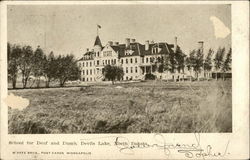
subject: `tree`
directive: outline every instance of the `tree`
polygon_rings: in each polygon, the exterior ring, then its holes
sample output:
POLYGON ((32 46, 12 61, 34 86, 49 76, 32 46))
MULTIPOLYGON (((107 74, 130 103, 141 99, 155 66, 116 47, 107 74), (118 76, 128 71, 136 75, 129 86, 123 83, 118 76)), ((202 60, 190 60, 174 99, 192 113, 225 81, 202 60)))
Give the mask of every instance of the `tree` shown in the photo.
POLYGON ((225 74, 224 76, 225 72, 232 70, 231 69, 232 55, 232 49, 230 48, 226 56, 226 58, 222 65, 222 69, 221 69, 223 73, 223 81, 225 78, 225 74))
POLYGON ((21 53, 19 63, 20 69, 22 74, 22 78, 23 88, 26 88, 28 80, 29 80, 33 65, 32 66, 33 51, 31 46, 23 46, 21 50, 21 53))
POLYGON ((12 82, 12 86, 15 90, 16 86, 16 83, 18 75, 18 71, 19 63, 18 65, 20 55, 21 55, 22 50, 20 46, 13 45, 13 46, 9 43, 7 43, 7 51, 8 67, 8 79, 12 82))
POLYGON ((40 80, 41 76, 45 75, 44 74, 44 69, 46 61, 45 55, 46 56, 43 51, 40 47, 41 46, 38 46, 35 52, 34 52, 32 65, 33 65, 32 69, 33 71, 33 75, 36 77, 37 87, 41 86, 40 85, 40 80))
POLYGON ((176 67, 179 74, 182 70, 182 73, 184 73, 185 62, 185 58, 186 56, 182 51, 178 45, 177 47, 175 55, 175 57, 176 67))
POLYGON ((170 52, 169 55, 168 59, 169 57, 169 68, 171 73, 174 73, 177 65, 177 60, 176 62, 175 53, 174 52, 170 52))
POLYGON ((45 54, 44 59, 45 63, 44 64, 44 74, 46 81, 46 87, 49 87, 51 81, 56 78, 55 75, 56 70, 56 66, 57 66, 55 57, 53 52, 49 52, 51 53, 47 56, 45 54))
POLYGON ((122 67, 107 65, 104 67, 104 77, 110 81, 112 81, 112 84, 114 84, 114 81, 117 80, 121 80, 124 74, 124 72, 122 68, 122 67))
POLYGON ((214 66, 216 70, 216 80, 218 80, 218 70, 219 72, 223 64, 223 60, 225 52, 225 48, 223 48, 219 47, 216 53, 215 57, 213 61, 214 61, 214 66))
POLYGON ((116 78, 118 81, 122 80, 123 76, 124 76, 124 72, 122 67, 117 66, 113 66, 115 67, 116 74, 116 78))
POLYGON ((212 68, 212 56, 214 52, 211 48, 210 48, 206 57, 204 61, 203 67, 204 71, 204 74, 207 75, 206 73, 210 72, 212 68))
POLYGON ((189 63, 191 64, 192 68, 195 73, 196 78, 199 79, 199 74, 203 65, 203 55, 201 50, 199 48, 198 50, 194 50, 190 52, 189 59, 189 63))
POLYGON ((163 67, 163 73, 164 71, 171 72, 171 66, 170 59, 170 55, 164 55, 163 58, 163 64, 162 69, 163 67))
POLYGON ((80 75, 80 69, 78 68, 77 61, 75 60, 73 55, 69 55, 63 56, 59 55, 56 59, 54 65, 55 63, 55 78, 59 80, 60 86, 61 87, 63 87, 64 86, 66 81, 71 80, 75 80, 79 79, 80 75))
MULTIPOLYGON (((190 74, 190 81, 192 81, 192 62, 190 57, 186 57, 185 64, 190 74)), ((190 55, 192 53, 191 51, 190 55)))

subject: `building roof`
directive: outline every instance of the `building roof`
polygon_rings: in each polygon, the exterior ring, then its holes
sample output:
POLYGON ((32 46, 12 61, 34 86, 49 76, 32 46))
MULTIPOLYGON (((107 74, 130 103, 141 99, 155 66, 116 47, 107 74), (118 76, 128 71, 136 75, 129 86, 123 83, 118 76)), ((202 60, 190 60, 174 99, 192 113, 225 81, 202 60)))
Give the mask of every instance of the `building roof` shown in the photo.
POLYGON ((95 47, 97 45, 102 47, 101 41, 98 35, 97 34, 94 45, 95 47))
MULTIPOLYGON (((173 51, 174 46, 173 44, 169 44, 165 42, 155 43, 153 43, 149 44, 149 49, 147 50, 145 50, 145 45, 143 45, 137 42, 133 42, 135 43, 130 43, 129 49, 128 47, 127 49, 125 44, 113 45, 111 45, 111 47, 114 51, 118 53, 118 57, 120 58, 122 57, 139 56, 154 55, 158 55, 174 53, 174 49, 173 51), (153 49, 154 47, 161 48, 160 52, 156 53, 153 53, 153 49), (131 52, 131 54, 125 54, 128 52, 126 51, 131 52), (132 52, 131 51, 132 49, 132 52)), ((83 58, 79 60, 87 60, 93 59, 93 55, 94 53, 93 51, 89 51, 84 54, 85 55, 90 57, 87 59, 86 59, 83 58)), ((96 37, 95 45, 101 45, 101 42, 99 36, 96 37)))
POLYGON ((81 59, 79 59, 80 62, 81 60, 93 60, 93 54, 95 53, 91 51, 88 51, 86 53, 84 53, 84 57, 82 57, 81 59), (87 56, 85 57, 85 56, 87 56), (87 57, 87 58, 86 57, 87 57))
POLYGON ((139 43, 135 42, 137 43, 130 43, 130 47, 129 50, 132 50, 133 52, 133 53, 129 55, 128 53, 127 55, 125 54, 126 52, 124 51, 128 50, 127 48, 126 50, 125 44, 122 44, 118 46, 112 46, 113 49, 119 53, 119 57, 134 56, 141 56, 163 54, 169 54, 174 52, 172 48, 175 46, 167 43, 161 42, 162 43, 157 43, 149 44, 149 49, 147 50, 145 50, 145 45, 143 45, 139 43), (152 48, 154 47, 158 47, 162 49, 161 50, 160 52, 156 54, 152 52, 152 48))

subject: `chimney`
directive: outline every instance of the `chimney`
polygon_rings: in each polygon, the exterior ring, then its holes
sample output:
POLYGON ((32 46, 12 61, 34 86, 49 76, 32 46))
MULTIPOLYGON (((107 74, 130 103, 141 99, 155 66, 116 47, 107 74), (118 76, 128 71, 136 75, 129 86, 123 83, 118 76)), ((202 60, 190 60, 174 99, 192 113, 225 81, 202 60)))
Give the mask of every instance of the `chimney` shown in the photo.
POLYGON ((200 51, 203 52, 203 51, 204 47, 203 49, 204 45, 203 47, 204 43, 203 41, 199 41, 198 44, 198 49, 202 50, 200 51))
POLYGON ((135 43, 136 41, 136 39, 131 39, 131 43, 135 43))
POLYGON ((111 47, 113 44, 113 42, 112 41, 108 41, 108 43, 111 47))
POLYGON ((146 51, 149 50, 149 40, 145 41, 145 49, 146 51))
POLYGON ((125 39, 126 48, 129 48, 130 44, 130 39, 128 38, 125 39))
POLYGON ((88 49, 87 47, 86 52, 89 52, 89 48, 88 49))
POLYGON ((177 37, 175 37, 174 48, 174 52, 178 51, 177 50, 177 44, 178 46, 177 41, 177 37))

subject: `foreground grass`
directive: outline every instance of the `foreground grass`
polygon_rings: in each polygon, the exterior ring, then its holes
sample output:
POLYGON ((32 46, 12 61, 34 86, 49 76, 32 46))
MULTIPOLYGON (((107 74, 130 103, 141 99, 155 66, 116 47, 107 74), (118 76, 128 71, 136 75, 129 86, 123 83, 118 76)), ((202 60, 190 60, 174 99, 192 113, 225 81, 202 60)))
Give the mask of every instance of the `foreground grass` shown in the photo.
POLYGON ((48 89, 16 90, 9 91, 14 94, 30 99, 30 105, 22 111, 16 110, 9 108, 9 133, 13 134, 26 133, 121 133, 142 133, 159 132, 163 133, 180 132, 232 132, 232 97, 231 81, 187 82, 173 83, 157 81, 126 84, 118 84, 122 87, 111 86, 94 86, 87 88, 66 88, 48 89))

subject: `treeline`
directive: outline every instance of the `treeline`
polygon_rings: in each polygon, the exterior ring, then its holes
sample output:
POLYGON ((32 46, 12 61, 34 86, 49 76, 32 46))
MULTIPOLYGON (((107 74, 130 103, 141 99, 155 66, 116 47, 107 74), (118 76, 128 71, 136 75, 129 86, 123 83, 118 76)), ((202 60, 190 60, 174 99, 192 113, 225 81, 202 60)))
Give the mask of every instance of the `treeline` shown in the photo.
POLYGON ((34 52, 31 46, 26 45, 22 46, 8 43, 7 46, 8 71, 8 80, 12 82, 12 87, 15 88, 17 83, 18 75, 21 74, 21 77, 23 88, 27 88, 28 80, 33 79, 32 86, 35 82, 36 87, 40 87, 41 80, 45 78, 46 87, 50 87, 50 83, 53 81, 57 82, 62 88, 68 80, 75 80, 79 79, 80 71, 77 65, 77 61, 73 55, 65 55, 67 56, 61 55, 55 56, 53 52, 50 52, 47 56, 42 49, 38 46, 34 52))
POLYGON ((213 68, 216 73, 216 80, 217 78, 217 74, 220 73, 226 73, 226 72, 231 70, 232 56, 232 52, 231 48, 230 48, 227 53, 225 47, 219 47, 216 52, 214 50, 210 48, 208 52, 209 53, 204 53, 202 49, 192 50, 190 51, 189 55, 184 54, 180 48, 181 47, 177 47, 177 49, 175 53, 171 53, 168 55, 164 56, 161 62, 162 66, 161 64, 158 68, 158 72, 169 71, 172 73, 184 73, 185 66, 190 73, 190 76, 193 71, 195 73, 195 77, 198 79, 201 72, 203 70, 205 75, 210 72, 211 72, 213 68))

